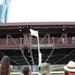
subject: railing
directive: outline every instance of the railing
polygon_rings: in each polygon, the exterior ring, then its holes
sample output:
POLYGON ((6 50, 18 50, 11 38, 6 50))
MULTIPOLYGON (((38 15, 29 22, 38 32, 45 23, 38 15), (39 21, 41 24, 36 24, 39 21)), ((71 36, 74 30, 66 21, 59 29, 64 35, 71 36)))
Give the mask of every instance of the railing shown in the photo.
MULTIPOLYGON (((50 75, 63 75, 63 71, 53 71, 55 72, 50 72, 50 75)), ((23 73, 19 72, 11 72, 11 75, 23 75, 23 73)), ((39 75, 39 72, 32 72, 32 75, 39 75)))
MULTIPOLYGON (((37 38, 32 38, 30 42, 30 38, 31 37, 27 38, 27 40, 24 40, 24 38, 0 38, 0 49, 19 49, 27 47, 26 48, 32 47, 33 48, 37 48, 37 38)), ((64 40, 66 39, 62 37, 60 40, 60 37, 50 37, 50 39, 46 38, 42 39, 44 38, 41 38, 39 39, 40 43, 40 47, 43 48, 51 48, 55 46, 55 48, 75 48, 75 39, 72 37, 67 37, 67 40, 64 40)))

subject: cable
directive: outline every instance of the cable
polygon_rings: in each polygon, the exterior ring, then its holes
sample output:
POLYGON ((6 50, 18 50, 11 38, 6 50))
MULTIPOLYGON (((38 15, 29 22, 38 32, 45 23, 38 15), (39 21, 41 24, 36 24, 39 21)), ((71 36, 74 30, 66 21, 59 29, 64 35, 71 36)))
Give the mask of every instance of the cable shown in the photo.
POLYGON ((30 47, 30 52, 33 64, 34 66, 34 62, 32 50, 30 47))
POLYGON ((54 51, 54 50, 53 48, 50 54, 46 60, 45 59, 46 63, 52 55, 54 51))
POLYGON ((19 50, 21 51, 23 58, 24 56, 25 62, 26 60, 29 66, 30 64, 24 54, 24 50, 23 49, 19 50))
POLYGON ((52 55, 55 49, 55 46, 54 46, 50 54, 46 60, 44 61, 47 62, 52 55))
MULTIPOLYGON (((21 65, 15 61, 8 56, 10 59, 10 60, 19 65, 21 65)), ((4 55, 5 55, 5 54, 0 51, 1 54, 4 55)))
POLYGON ((74 50, 70 52, 70 53, 66 55, 62 58, 55 62, 53 65, 65 58, 72 54, 75 50, 74 48, 74 50))

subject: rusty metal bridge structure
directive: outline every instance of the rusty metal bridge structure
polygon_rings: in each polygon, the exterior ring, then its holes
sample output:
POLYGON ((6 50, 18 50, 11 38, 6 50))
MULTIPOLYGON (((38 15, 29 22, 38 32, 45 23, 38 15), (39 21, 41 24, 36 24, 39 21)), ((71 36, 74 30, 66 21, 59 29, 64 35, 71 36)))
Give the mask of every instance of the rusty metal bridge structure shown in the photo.
POLYGON ((46 62, 45 61, 52 64, 64 64, 68 63, 69 60, 75 60, 75 22, 25 22, 23 23, 1 23, 0 26, 0 60, 4 55, 8 55, 10 57, 12 65, 38 65, 38 58, 37 43, 37 39, 36 37, 32 37, 30 34, 30 28, 36 30, 40 31, 39 32, 39 35, 40 47, 42 55, 42 62, 46 62))

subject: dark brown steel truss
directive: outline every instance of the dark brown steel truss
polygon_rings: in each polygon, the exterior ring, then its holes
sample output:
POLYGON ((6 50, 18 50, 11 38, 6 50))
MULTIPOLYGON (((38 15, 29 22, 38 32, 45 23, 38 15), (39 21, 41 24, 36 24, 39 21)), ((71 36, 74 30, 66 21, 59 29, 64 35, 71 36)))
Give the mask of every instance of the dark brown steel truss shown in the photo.
MULTIPOLYGON (((30 48, 31 47, 33 49, 37 49, 37 39, 27 34, 23 34, 23 37, 15 38, 13 38, 10 34, 9 36, 7 33, 6 38, 0 38, 0 49, 10 49, 8 50, 13 49, 17 49, 26 48, 30 48)), ((74 36, 72 37, 67 37, 67 34, 64 34, 64 33, 60 36, 62 37, 50 37, 50 34, 45 34, 45 36, 44 37, 40 37, 39 41, 40 39, 40 48, 42 49, 46 49, 53 48, 54 45, 56 49, 57 48, 75 48, 75 37, 74 36)))
MULTIPOLYGON (((37 51, 37 38, 33 36, 30 35, 30 30, 29 32, 30 28, 31 28, 35 30, 38 30, 39 32, 39 36, 40 48, 43 55, 42 54, 43 61, 44 63, 47 59, 47 62, 51 62, 52 64, 56 63, 62 58, 66 56, 64 55, 70 54, 71 50, 75 49, 75 22, 42 22, 36 23, 38 22, 31 23, 25 22, 27 23, 14 23, 0 24, 0 51, 1 51, 5 54, 11 57, 10 58, 14 57, 13 58, 15 61, 16 59, 18 63, 25 64, 23 62, 19 62, 21 61, 17 59, 21 58, 21 60, 23 60, 26 59, 19 53, 22 53, 24 49, 24 53, 26 56, 27 60, 29 64, 38 64, 38 54, 36 53, 39 53, 35 51, 37 51), (18 52, 14 54, 9 54, 14 50, 18 52), (54 49, 54 51, 52 54, 52 50, 54 49), (7 53, 4 52, 6 51, 7 53), (8 51, 9 49, 9 53, 8 51), (31 51, 32 49, 32 53, 31 51), (22 58, 22 57, 24 58, 22 59, 22 58), (49 56, 49 60, 48 58, 49 56), (20 51, 22 52, 19 52, 20 51)), ((70 58, 69 56, 69 59, 66 61, 70 61, 69 60, 74 58, 74 51, 73 54, 70 58)), ((63 62, 58 62, 60 63, 65 63, 63 62)))

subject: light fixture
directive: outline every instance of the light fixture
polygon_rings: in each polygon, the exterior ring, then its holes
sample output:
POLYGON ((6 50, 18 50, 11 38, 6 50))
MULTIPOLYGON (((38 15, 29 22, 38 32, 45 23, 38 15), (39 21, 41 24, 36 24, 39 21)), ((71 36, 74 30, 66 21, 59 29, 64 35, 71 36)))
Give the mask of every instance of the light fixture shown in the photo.
POLYGON ((18 31, 23 31, 21 29, 18 31))
POLYGON ((66 28, 63 28, 63 32, 65 29, 66 28))

